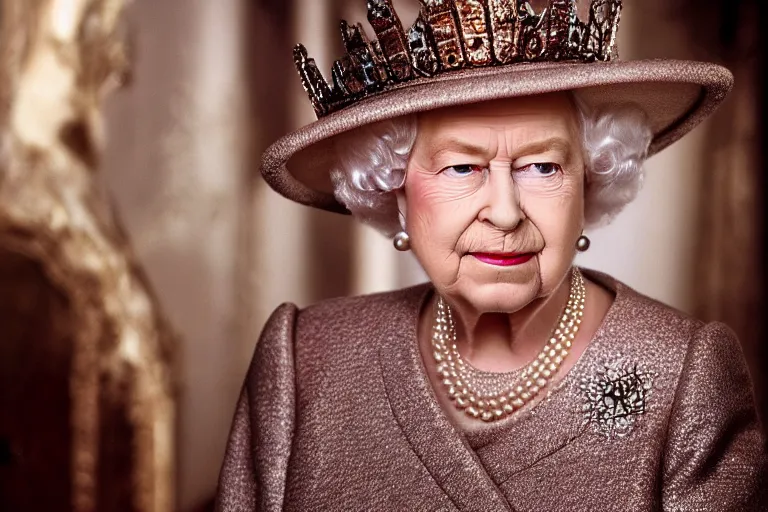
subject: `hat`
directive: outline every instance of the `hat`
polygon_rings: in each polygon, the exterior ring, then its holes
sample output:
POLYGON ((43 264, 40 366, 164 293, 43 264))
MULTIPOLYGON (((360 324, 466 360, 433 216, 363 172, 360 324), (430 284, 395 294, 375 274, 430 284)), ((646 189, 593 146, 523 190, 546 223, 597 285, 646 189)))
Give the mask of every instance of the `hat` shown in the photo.
POLYGON ((580 100, 591 107, 633 103, 646 112, 654 135, 649 150, 650 157, 685 135, 715 110, 733 87, 733 75, 724 67, 709 63, 674 60, 620 61, 617 56, 616 39, 622 4, 621 0, 593 0, 589 7, 589 19, 583 22, 577 15, 576 0, 552 0, 539 14, 521 0, 419 0, 423 8, 413 26, 406 32, 389 0, 368 0, 368 18, 379 40, 368 41, 360 25, 340 24, 347 54, 333 64, 332 85, 325 80, 301 44, 294 49, 294 58, 303 84, 315 110, 318 120, 277 140, 262 156, 261 171, 268 184, 283 196, 300 203, 335 212, 349 213, 334 197, 330 174, 335 164, 334 136, 374 123, 443 107, 563 91, 577 91, 580 100))

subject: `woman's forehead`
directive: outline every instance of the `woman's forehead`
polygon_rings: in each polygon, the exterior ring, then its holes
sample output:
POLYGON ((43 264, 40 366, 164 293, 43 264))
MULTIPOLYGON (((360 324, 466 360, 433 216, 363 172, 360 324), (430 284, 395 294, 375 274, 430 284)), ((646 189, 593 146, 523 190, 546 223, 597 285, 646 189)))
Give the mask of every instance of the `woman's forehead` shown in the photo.
POLYGON ((451 107, 423 113, 419 117, 419 138, 424 139, 485 136, 494 131, 519 132, 519 135, 533 137, 558 135, 568 138, 576 135, 577 119, 577 111, 571 98, 565 93, 554 94, 492 101, 456 107, 451 107))
POLYGON ((438 153, 471 153, 484 154, 493 152, 502 144, 508 151, 515 152, 518 147, 539 147, 558 148, 569 154, 580 141, 576 109, 570 97, 565 94, 489 102, 431 112, 420 117, 418 135, 415 149, 417 154, 428 158, 438 153), (548 143, 553 140, 558 141, 557 146, 548 143), (464 148, 475 148, 470 152, 464 148))

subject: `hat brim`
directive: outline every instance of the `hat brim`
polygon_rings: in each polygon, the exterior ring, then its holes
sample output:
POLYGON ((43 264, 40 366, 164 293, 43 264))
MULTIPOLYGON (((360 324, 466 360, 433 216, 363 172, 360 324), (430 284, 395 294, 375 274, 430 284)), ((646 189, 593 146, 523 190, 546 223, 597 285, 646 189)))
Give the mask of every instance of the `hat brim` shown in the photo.
POLYGON ((648 115, 654 135, 649 151, 649 156, 659 152, 693 129, 719 106, 733 86, 733 75, 724 67, 709 63, 669 60, 639 60, 589 63, 547 63, 523 64, 487 69, 468 69, 435 77, 416 80, 380 95, 370 97, 344 109, 329 115, 281 138, 268 148, 262 156, 261 171, 268 184, 280 194, 296 202, 334 212, 349 213, 334 197, 330 176, 334 163, 333 137, 369 124, 406 115, 445 107, 562 91, 578 90, 580 99, 593 106, 633 103, 641 107, 648 115))

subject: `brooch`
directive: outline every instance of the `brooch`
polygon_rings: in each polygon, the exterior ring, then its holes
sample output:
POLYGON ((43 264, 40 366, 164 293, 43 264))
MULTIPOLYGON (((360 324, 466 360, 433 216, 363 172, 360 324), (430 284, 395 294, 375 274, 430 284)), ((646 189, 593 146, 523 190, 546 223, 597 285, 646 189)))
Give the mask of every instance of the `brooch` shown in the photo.
POLYGON ((610 438, 627 436, 632 430, 638 417, 646 412, 652 389, 655 373, 644 370, 636 364, 623 361, 604 367, 591 376, 583 379, 580 386, 585 402, 582 409, 584 416, 584 425, 590 425, 594 431, 610 438))

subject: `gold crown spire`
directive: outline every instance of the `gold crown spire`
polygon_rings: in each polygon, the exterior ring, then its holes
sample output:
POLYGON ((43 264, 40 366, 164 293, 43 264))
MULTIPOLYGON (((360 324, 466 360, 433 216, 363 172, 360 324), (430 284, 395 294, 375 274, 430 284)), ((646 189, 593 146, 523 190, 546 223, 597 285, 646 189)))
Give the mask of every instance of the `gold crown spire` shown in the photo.
POLYGON ((529 3, 521 0, 419 0, 422 6, 419 16, 411 28, 405 31, 390 0, 368 0, 368 19, 378 39, 369 42, 360 24, 350 25, 345 21, 341 22, 342 37, 347 53, 333 64, 331 86, 325 79, 303 45, 297 45, 294 50, 294 60, 302 81, 318 117, 322 117, 372 95, 383 93, 395 85, 424 77, 430 77, 460 69, 510 65, 522 62, 561 61, 608 61, 616 57, 616 38, 622 6, 622 0, 591 0, 588 22, 580 21, 576 9, 576 0, 551 0, 543 11, 537 14, 529 3))

